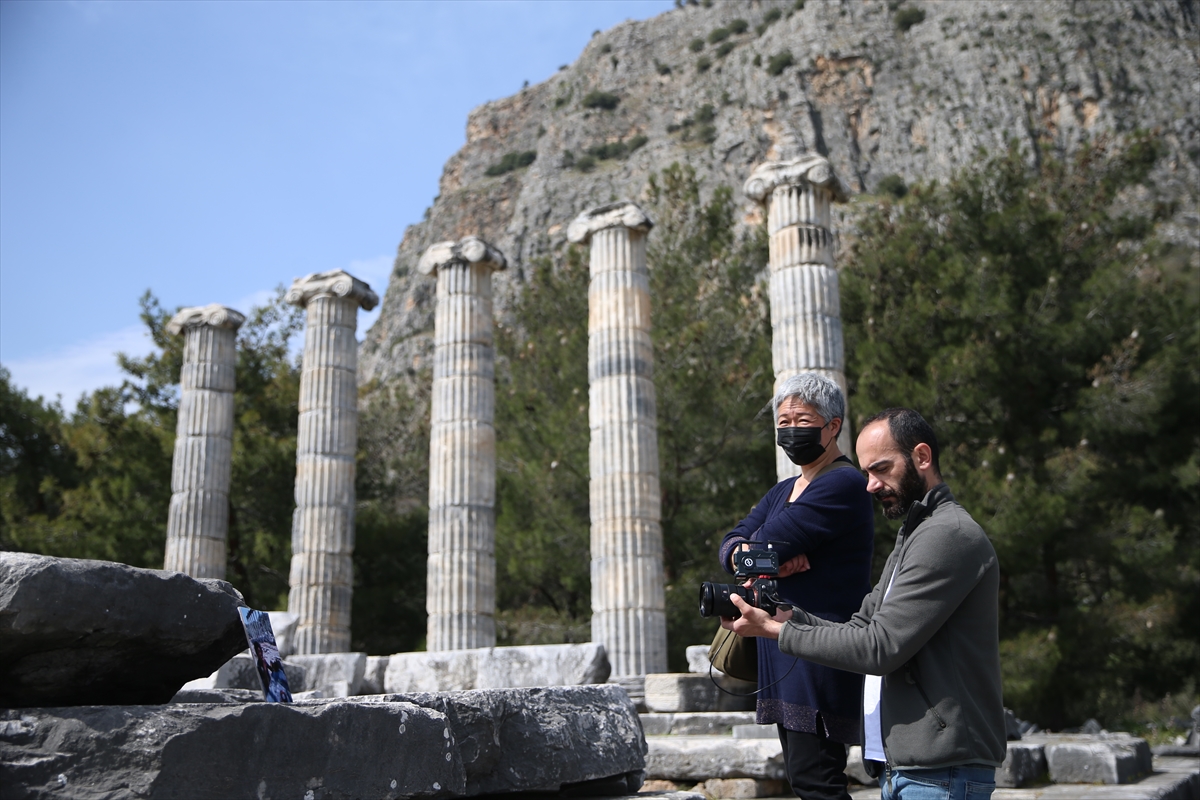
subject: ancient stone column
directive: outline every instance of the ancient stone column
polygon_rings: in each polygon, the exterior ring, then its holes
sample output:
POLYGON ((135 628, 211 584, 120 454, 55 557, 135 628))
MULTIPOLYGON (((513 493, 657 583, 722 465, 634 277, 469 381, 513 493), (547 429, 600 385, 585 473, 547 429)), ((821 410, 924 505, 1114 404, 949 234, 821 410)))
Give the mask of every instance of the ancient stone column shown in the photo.
POLYGON ((470 237, 433 245, 420 257, 418 271, 436 277, 435 338, 431 408, 427 582, 427 650, 440 651, 495 646, 495 586, 494 525, 495 487, 494 374, 492 271, 506 268, 505 256, 480 238, 470 237))
MULTIPOLYGON (((770 307, 773 332, 772 349, 776 388, 791 375, 809 370, 832 378, 846 392, 844 351, 837 272, 834 265, 831 201, 846 201, 846 191, 824 157, 808 155, 794 160, 765 163, 754 169, 743 190, 748 197, 767 206, 770 271, 770 307)), ((776 451, 777 474, 780 480, 797 475, 800 471, 778 447, 776 451)), ((845 453, 851 453, 849 425, 844 423, 838 444, 845 453)))
POLYGON ((300 390, 295 493, 288 611, 299 615, 293 649, 298 655, 349 651, 352 586, 352 554, 354 545, 355 461, 357 438, 357 342, 355 338, 358 307, 371 310, 379 299, 366 283, 339 269, 298 278, 287 292, 286 302, 306 308, 307 315, 300 390))
POLYGON ((228 501, 231 469, 236 355, 236 331, 244 321, 243 314, 219 304, 181 309, 169 322, 166 329, 173 335, 185 335, 184 360, 180 377, 181 390, 172 473, 172 496, 170 502, 164 568, 200 578, 224 579, 226 568, 226 544, 228 525, 228 501))
POLYGON ((650 336, 650 300, 645 250, 647 233, 653 225, 645 213, 633 203, 621 202, 584 211, 568 228, 568 238, 575 243, 590 243, 589 330, 588 360, 589 384, 592 639, 605 645, 615 677, 665 672, 667 667, 659 469, 652 343, 650 336))

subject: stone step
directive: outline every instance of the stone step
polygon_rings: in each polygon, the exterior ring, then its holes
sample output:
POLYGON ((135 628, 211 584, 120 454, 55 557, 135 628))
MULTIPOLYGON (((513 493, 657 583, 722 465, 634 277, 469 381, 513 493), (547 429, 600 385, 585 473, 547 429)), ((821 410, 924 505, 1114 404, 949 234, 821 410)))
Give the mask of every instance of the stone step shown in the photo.
POLYGON ((645 675, 645 705, 649 711, 666 713, 683 712, 747 711, 754 710, 756 699, 752 692, 756 689, 756 684, 734 679, 727 676, 711 677, 707 674, 681 673, 665 673, 645 675))
POLYGON ((704 735, 725 736, 730 735, 734 726, 753 724, 755 719, 755 711, 721 712, 645 713, 639 715, 646 735, 704 735))
POLYGON ((734 739, 730 736, 703 736, 669 735, 665 736, 647 736, 646 779, 704 782, 710 779, 745 778, 764 780, 785 780, 782 752, 778 739, 734 739))

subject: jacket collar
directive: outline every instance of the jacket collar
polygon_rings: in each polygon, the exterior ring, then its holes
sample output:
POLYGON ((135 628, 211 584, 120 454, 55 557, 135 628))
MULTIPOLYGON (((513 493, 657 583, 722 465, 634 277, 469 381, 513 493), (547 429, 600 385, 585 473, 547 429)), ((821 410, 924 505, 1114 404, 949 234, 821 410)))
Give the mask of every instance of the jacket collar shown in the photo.
POLYGON ((906 516, 903 531, 906 535, 910 533, 939 506, 954 501, 954 497, 947 484, 942 482, 928 491, 924 498, 912 504, 906 516))

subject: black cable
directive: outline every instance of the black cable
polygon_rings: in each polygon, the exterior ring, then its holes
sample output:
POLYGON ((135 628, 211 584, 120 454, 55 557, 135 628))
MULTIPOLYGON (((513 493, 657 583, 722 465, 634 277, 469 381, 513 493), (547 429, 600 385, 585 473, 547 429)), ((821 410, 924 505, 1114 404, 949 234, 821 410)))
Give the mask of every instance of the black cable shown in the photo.
MULTIPOLYGON (((788 677, 800 659, 797 657, 793 657, 793 662, 786 673, 778 679, 772 683, 748 693, 738 693, 727 690, 722 687, 717 683, 713 674, 713 656, 711 652, 708 658, 710 666, 709 669, 709 676, 714 686, 722 692, 735 697, 749 697, 754 696, 780 683, 788 677)), ((727 630, 728 636, 718 645, 717 654, 719 655, 721 646, 726 642, 730 641, 730 637, 736 637, 737 635, 731 631, 727 630)))

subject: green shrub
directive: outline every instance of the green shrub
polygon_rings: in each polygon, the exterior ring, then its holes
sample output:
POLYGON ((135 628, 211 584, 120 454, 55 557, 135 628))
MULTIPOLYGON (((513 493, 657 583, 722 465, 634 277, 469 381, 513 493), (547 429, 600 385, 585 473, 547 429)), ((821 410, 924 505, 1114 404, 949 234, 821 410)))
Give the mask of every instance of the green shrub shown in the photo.
POLYGON ((793 7, 793 11, 802 11, 805 6, 806 0, 795 0, 793 7))
POLYGON ((785 69, 794 64, 794 58, 790 50, 786 50, 772 56, 769 61, 767 68, 768 73, 773 76, 779 76, 785 69))
POLYGON ((715 126, 710 124, 705 124, 697 128, 695 137, 706 144, 711 144, 717 138, 717 132, 715 126))
POLYGON ((710 59, 706 57, 702 57, 696 62, 697 71, 702 73, 707 71, 711 67, 712 63, 710 59))
POLYGON ((571 150, 564 150, 562 158, 562 166, 565 168, 572 168, 575 164, 575 156, 571 150))
POLYGON ((628 153, 632 153, 643 146, 648 142, 648 137, 642 134, 640 134, 631 138, 628 142, 628 153))
POLYGON ((894 196, 898 199, 903 197, 907 194, 908 190, 906 183, 902 177, 896 174, 890 174, 881 178, 876 188, 877 193, 882 194, 890 194, 894 196))
POLYGON ((622 142, 614 142, 612 143, 606 143, 589 148, 586 152, 588 156, 590 156, 597 160, 604 160, 621 158, 627 153, 627 145, 622 142))
POLYGON ((655 59, 655 66, 656 70, 659 75, 666 75, 671 74, 672 71, 670 66, 655 59))
POLYGON ((704 46, 704 40, 700 38, 695 38, 690 42, 689 46, 689 50, 693 52, 698 52, 702 50, 704 46))
POLYGON ((523 151, 519 152, 511 152, 504 155, 499 162, 488 167, 484 174, 490 176, 498 176, 527 166, 533 163, 536 158, 536 151, 523 151))
POLYGON ((915 25, 925 21, 926 14, 923 9, 911 7, 906 7, 901 9, 896 13, 895 22, 896 26, 901 32, 905 32, 915 25))
POLYGON ((779 20, 782 16, 782 11, 778 8, 772 8, 764 15, 763 20, 764 24, 769 25, 779 20))
POLYGON ((609 54, 612 50, 612 46, 610 43, 606 43, 600 47, 600 54, 609 54))
POLYGON ((752 62, 753 66, 760 67, 762 63, 762 59, 761 54, 755 54, 754 58, 752 62))
POLYGON ((714 55, 718 58, 722 58, 724 57, 735 48, 736 44, 730 41, 727 41, 722 43, 716 51, 714 55))
POLYGON ((580 172, 590 172, 596 166, 596 159, 590 155, 583 155, 574 161, 574 165, 580 172))
POLYGON ((714 108, 711 104, 705 104, 698 109, 694 116, 694 121, 698 123, 704 124, 712 122, 716 115, 714 108))
POLYGON ((707 39, 708 43, 715 44, 723 41, 731 35, 731 31, 727 28, 723 27, 719 27, 709 32, 707 39))
POLYGON ((745 33, 749 27, 748 21, 738 18, 733 20, 729 23, 728 28, 733 34, 740 34, 745 33))
POLYGON ((584 97, 581 102, 585 108, 597 108, 605 110, 610 110, 614 109, 618 106, 620 99, 618 95, 598 90, 593 90, 584 97))

